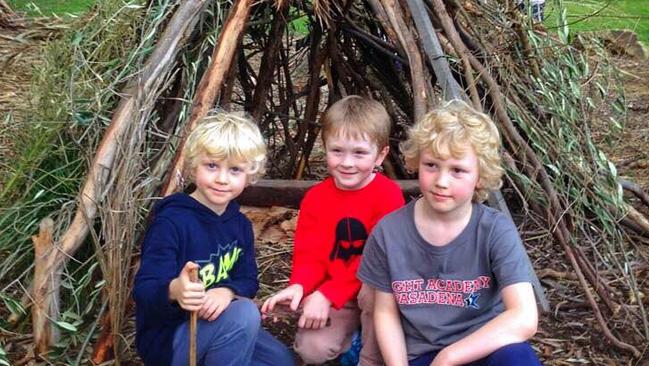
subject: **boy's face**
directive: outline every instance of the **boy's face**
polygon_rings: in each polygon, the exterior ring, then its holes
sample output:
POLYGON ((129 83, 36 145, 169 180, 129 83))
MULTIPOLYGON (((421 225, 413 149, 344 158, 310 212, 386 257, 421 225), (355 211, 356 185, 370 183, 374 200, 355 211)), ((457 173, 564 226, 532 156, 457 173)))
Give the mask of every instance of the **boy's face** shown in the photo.
POLYGON ((238 163, 227 160, 216 159, 202 152, 197 158, 197 164, 194 170, 194 177, 196 189, 191 196, 218 214, 222 214, 225 210, 229 202, 241 194, 247 183, 247 178, 248 164, 244 163, 238 163))
POLYGON ((377 145, 368 138, 356 139, 340 134, 330 136, 326 138, 326 152, 327 168, 329 173, 334 179, 336 185, 339 189, 346 190, 356 190, 364 187, 371 182, 374 177, 374 168, 382 163, 388 152, 388 146, 379 151, 377 145))
POLYGON ((460 158, 441 159, 426 151, 421 150, 418 169, 419 185, 427 205, 431 210, 433 214, 449 217, 459 217, 470 212, 471 204, 475 189, 479 182, 479 170, 477 157, 473 148, 468 148, 465 154, 460 158))

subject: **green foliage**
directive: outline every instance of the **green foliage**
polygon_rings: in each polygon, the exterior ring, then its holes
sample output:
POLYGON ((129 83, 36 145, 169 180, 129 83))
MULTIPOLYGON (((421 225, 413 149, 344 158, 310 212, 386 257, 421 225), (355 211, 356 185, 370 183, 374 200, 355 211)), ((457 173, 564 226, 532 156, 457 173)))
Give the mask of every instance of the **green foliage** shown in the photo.
MULTIPOLYGON (((2 261, 0 265, 0 297, 10 312, 20 314, 22 309, 17 301, 31 281, 33 251, 30 237, 38 231, 38 223, 49 215, 56 221, 55 238, 67 227, 75 208, 75 200, 90 160, 98 142, 120 97, 117 93, 138 68, 154 38, 149 38, 148 43, 140 44, 141 30, 145 9, 139 1, 106 0, 101 2, 83 19, 73 19, 68 31, 59 38, 45 45, 41 51, 43 63, 34 70, 31 93, 31 111, 15 139, 16 157, 3 171, 5 184, 0 192, 0 249, 2 261)), ((78 348, 92 336, 98 316, 101 286, 97 286, 97 265, 93 247, 86 246, 76 253, 62 273, 61 301, 62 317, 54 323, 61 331, 63 336, 58 348, 49 357, 54 358, 80 354, 78 359, 66 359, 65 364, 78 364, 85 353, 70 352, 70 347, 78 348)), ((27 330, 24 323, 17 331, 27 330)))
POLYGON ((557 26, 557 19, 563 18, 561 9, 565 9, 567 15, 564 19, 571 30, 576 31, 594 31, 616 29, 629 29, 636 32, 641 41, 649 44, 649 0, 563 0, 561 6, 557 0, 547 0, 545 11, 546 19, 544 23, 548 29, 562 28, 562 25, 557 26))
MULTIPOLYGON (((544 165, 549 180, 544 184, 550 184, 557 195, 556 199, 567 208, 559 215, 568 225, 567 239, 571 245, 592 255, 600 266, 607 268, 622 292, 631 294, 629 298, 640 297, 638 281, 629 267, 639 254, 633 250, 632 242, 619 224, 630 208, 625 201, 615 166, 593 141, 591 131, 595 129, 606 136, 613 136, 622 130, 626 120, 626 102, 619 72, 610 61, 602 44, 595 38, 589 38, 573 31, 570 21, 570 12, 562 9, 564 1, 555 0, 555 28, 559 39, 528 31, 528 41, 536 54, 532 62, 537 63, 540 75, 532 77, 532 86, 514 82, 518 95, 522 96, 525 107, 521 110, 513 103, 509 105, 509 112, 544 165), (533 115, 527 114, 528 109, 538 111, 533 115), (579 44, 579 50, 572 46, 579 44)), ((648 337, 649 325, 645 308, 638 305, 636 315, 618 314, 613 316, 636 330, 641 337, 648 337)), ((519 187, 531 187, 536 193, 522 190, 526 202, 536 201, 545 206, 547 199, 536 183, 531 184, 518 172, 507 172, 519 187)), ((618 297, 625 305, 634 306, 628 298, 618 297)), ((548 29, 552 26, 545 21, 548 29)))
POLYGON ((288 24, 288 29, 292 34, 296 34, 302 36, 309 34, 311 25, 309 17, 301 11, 295 7, 291 7, 289 13, 291 20, 288 24))
POLYGON ((26 13, 34 16, 43 15, 48 16, 54 14, 58 15, 71 14, 79 14, 88 10, 91 6, 95 4, 96 0, 9 0, 8 2, 15 10, 28 12, 26 13))
MULTIPOLYGON (((564 220, 569 220, 570 230, 568 239, 571 245, 589 251, 601 265, 606 267, 626 291, 638 297, 638 284, 632 272, 626 269, 636 259, 623 230, 617 223, 626 215, 629 208, 623 197, 615 166, 593 141, 591 131, 596 127, 598 132, 612 135, 620 132, 626 121, 626 105, 621 79, 617 70, 609 60, 606 52, 596 39, 589 39, 573 33, 568 21, 569 12, 559 10, 560 17, 555 18, 559 42, 555 38, 528 31, 528 39, 537 56, 533 61, 538 63, 540 74, 532 79, 531 93, 528 85, 513 83, 519 94, 526 99, 523 104, 534 107, 525 109, 540 111, 536 116, 526 114, 511 103, 509 113, 543 163, 558 200, 568 206, 561 215, 564 220), (583 50, 574 49, 573 44, 579 44, 583 50)), ((507 172, 521 187, 529 187, 530 183, 517 172, 507 172)), ((645 333, 649 330, 644 309, 639 306, 640 319, 645 333)), ((553 3, 560 8, 563 2, 559 0, 553 3)), ((526 198, 535 193, 525 191, 526 198)), ((537 199, 541 193, 537 193, 531 199, 537 199)), ((539 188, 532 185, 536 192, 539 188)))

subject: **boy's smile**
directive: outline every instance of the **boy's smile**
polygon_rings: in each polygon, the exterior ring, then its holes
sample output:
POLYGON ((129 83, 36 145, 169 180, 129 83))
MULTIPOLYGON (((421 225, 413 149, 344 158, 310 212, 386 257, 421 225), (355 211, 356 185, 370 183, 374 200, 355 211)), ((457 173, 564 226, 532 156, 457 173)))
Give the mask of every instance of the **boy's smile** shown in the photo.
POLYGON ((437 216, 461 217, 463 213, 470 212, 472 200, 479 178, 478 160, 475 151, 471 148, 460 158, 441 159, 426 151, 421 151, 419 166, 419 186, 427 204, 429 213, 437 216))
POLYGON ((348 136, 341 134, 337 134, 326 138, 326 152, 327 168, 329 173, 334 179, 337 188, 344 190, 357 190, 362 188, 371 182, 374 177, 374 168, 382 163, 388 151, 388 147, 384 148, 379 152, 376 144, 367 138, 359 139, 354 139, 348 136))
POLYGON ((197 157, 198 163, 194 169, 194 177, 196 189, 191 196, 218 214, 222 214, 226 209, 229 202, 241 194, 247 183, 247 174, 248 164, 242 163, 236 163, 229 160, 214 159, 205 153, 203 153, 197 157))

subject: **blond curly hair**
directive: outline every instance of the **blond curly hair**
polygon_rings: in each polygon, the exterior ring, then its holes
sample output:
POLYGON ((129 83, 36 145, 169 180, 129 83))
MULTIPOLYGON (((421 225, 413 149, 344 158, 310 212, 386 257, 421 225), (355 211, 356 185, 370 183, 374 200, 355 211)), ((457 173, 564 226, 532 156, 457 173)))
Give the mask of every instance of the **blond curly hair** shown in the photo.
POLYGON ((442 159, 455 158, 461 158, 466 152, 469 147, 475 151, 478 161, 479 180, 472 200, 479 202, 486 200, 489 191, 496 190, 502 186, 502 176, 504 172, 501 163, 501 157, 500 153, 501 143, 500 135, 496 126, 489 116, 476 110, 463 101, 459 100, 452 100, 429 113, 408 130, 408 139, 399 145, 404 156, 407 168, 413 172, 418 170, 420 156, 422 151, 430 152, 434 156, 442 159))
POLYGON ((202 152, 218 160, 230 160, 237 163, 247 163, 249 167, 246 172, 248 183, 254 183, 264 175, 267 151, 265 142, 257 125, 248 118, 238 113, 216 111, 203 118, 197 127, 193 130, 188 138, 184 148, 184 164, 186 175, 194 180, 194 173, 198 163, 198 157, 202 152))

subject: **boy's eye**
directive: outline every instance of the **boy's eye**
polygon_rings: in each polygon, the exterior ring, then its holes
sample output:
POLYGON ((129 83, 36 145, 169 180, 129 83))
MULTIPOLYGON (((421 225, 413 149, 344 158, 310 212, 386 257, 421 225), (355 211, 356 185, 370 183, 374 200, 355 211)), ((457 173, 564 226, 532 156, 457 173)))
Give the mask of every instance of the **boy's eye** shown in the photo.
POLYGON ((218 167, 218 165, 217 164, 213 162, 210 162, 205 165, 210 169, 214 169, 218 167))
POLYGON ((368 154, 368 152, 364 150, 358 150, 354 151, 354 154, 359 155, 364 155, 368 154))
POLYGON ((428 168, 433 168, 437 166, 437 164, 433 162, 424 162, 423 165, 428 168))
POLYGON ((463 173, 467 171, 461 168, 453 168, 453 172, 459 174, 459 173, 463 173))
POLYGON ((241 167, 233 167, 232 166, 231 171, 236 174, 243 172, 245 170, 241 167))

